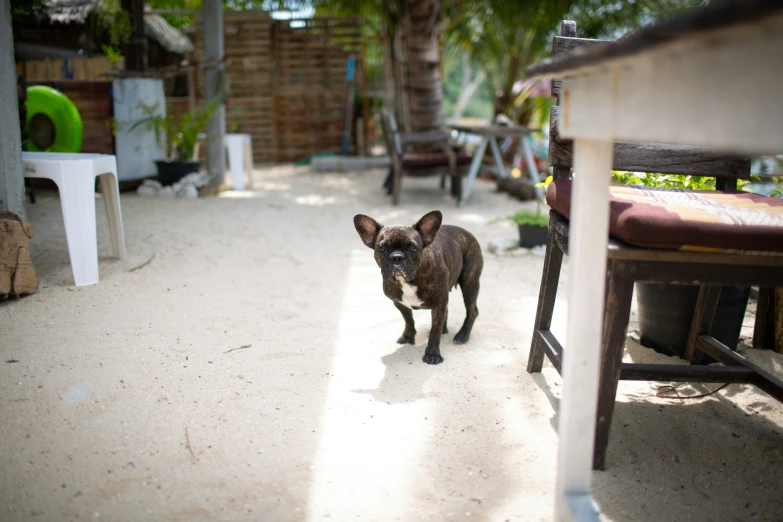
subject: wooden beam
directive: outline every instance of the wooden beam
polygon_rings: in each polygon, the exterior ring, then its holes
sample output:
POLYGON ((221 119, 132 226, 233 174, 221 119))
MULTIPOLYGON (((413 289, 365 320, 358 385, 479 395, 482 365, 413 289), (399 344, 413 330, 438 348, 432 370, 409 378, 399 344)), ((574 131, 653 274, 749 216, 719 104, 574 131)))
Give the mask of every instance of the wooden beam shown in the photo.
POLYGON ((148 65, 148 41, 145 34, 144 13, 144 0, 122 0, 121 5, 123 10, 129 13, 132 26, 132 33, 129 44, 126 45, 124 62, 126 70, 133 71, 144 71, 148 65))
POLYGON ((606 273, 609 214, 608 197, 613 148, 611 140, 600 141, 579 139, 575 143, 574 171, 580 174, 574 179, 569 244, 571 259, 567 267, 569 283, 566 355, 563 359, 563 384, 558 433, 560 437, 556 491, 557 498, 563 498, 566 493, 589 493, 592 470, 593 443, 595 435, 595 418, 598 402, 599 370, 601 357, 603 308, 605 280, 600 274, 606 273))
POLYGON ((764 391, 777 400, 783 402, 783 381, 774 375, 770 373, 741 356, 710 336, 702 335, 697 340, 697 348, 724 364, 734 366, 743 366, 753 371, 755 374, 752 384, 764 391))
POLYGON ((659 364, 642 364, 622 363, 620 379, 626 381, 689 382, 712 383, 753 383, 756 375, 752 370, 743 366, 714 366, 659 364))
POLYGON ((716 148, 747 154, 779 154, 783 146, 783 106, 780 102, 779 86, 783 80, 783 62, 778 55, 783 42, 783 15, 777 15, 750 26, 738 26, 721 34, 721 46, 706 37, 694 38, 660 46, 638 56, 634 55, 567 73, 561 94, 562 116, 559 120, 559 132, 562 137, 683 144, 716 148), (753 104, 726 103, 732 96, 755 100, 753 104), (691 117, 695 108, 702 109, 699 118, 691 117), (666 89, 666 103, 661 103, 661 89, 666 89))
POLYGON ((777 353, 783 353, 783 287, 779 287, 774 289, 774 313, 773 317, 774 331, 774 339, 773 350, 777 353))
POLYGON ((702 354, 695 350, 697 337, 703 334, 708 334, 713 322, 719 299, 722 287, 717 285, 701 285, 699 294, 683 358, 693 364, 701 364, 702 354))
POLYGON ((752 343, 753 348, 759 349, 768 348, 772 348, 766 344, 770 338, 774 337, 772 329, 774 309, 774 288, 768 288, 761 286, 759 290, 757 301, 756 313, 752 343))
MULTIPOLYGON (((215 100, 220 100, 218 108, 214 111, 207 125, 208 140, 207 145, 207 156, 208 170, 212 184, 219 185, 224 181, 226 163, 224 141, 226 123, 225 110, 225 95, 227 87, 227 80, 223 63, 220 63, 204 71, 204 90, 207 105, 215 100)), ((224 31, 222 2, 218 0, 204 0, 202 6, 204 60, 222 60, 224 56, 224 31)))
POLYGON ((24 217, 24 181, 21 160, 21 130, 19 120, 16 84, 16 75, 9 72, 16 70, 14 56, 10 6, 9 0, 0 0, 0 71, 4 71, 0 76, 0 120, 3 130, 0 134, 0 210, 7 210, 24 217))

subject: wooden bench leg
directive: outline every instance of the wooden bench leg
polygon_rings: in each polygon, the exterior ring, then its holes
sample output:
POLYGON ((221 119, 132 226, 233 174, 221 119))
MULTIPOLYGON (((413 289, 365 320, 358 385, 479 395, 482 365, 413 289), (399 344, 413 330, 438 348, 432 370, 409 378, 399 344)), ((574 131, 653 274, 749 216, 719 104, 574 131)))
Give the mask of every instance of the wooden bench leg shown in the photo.
POLYGON ((394 168, 395 167, 391 166, 383 184, 383 188, 387 195, 391 195, 393 190, 394 168))
POLYGON ((393 166, 392 193, 392 203, 394 206, 398 205, 400 197, 401 188, 402 180, 402 167, 399 161, 395 158, 393 166))
POLYGON ((537 341, 537 332, 541 330, 550 330, 563 256, 563 252, 554 240, 554 221, 550 220, 543 271, 536 316, 527 366, 528 373, 537 373, 541 371, 543 363, 544 351, 537 341))
POLYGON ((698 336, 709 333, 717 307, 722 287, 713 285, 702 285, 700 289, 684 355, 684 359, 688 361, 692 364, 701 364, 703 353, 695 348, 698 336))
POLYGON ((634 281, 627 272, 627 265, 620 262, 612 262, 609 266, 611 270, 605 308, 602 338, 602 353, 596 428, 593 459, 593 469, 605 470, 605 462, 617 388, 619 380, 632 300, 634 281))
POLYGON ((757 304, 756 315, 753 338, 753 347, 771 349, 778 353, 783 353, 783 288, 760 288, 757 304))
POLYGON ((773 350, 777 353, 783 353, 783 288, 776 288, 774 292, 774 343, 773 350))
POLYGON ((451 177, 451 190, 452 196, 456 199, 458 207, 462 201, 462 177, 459 173, 456 175, 451 177))
POLYGON ((757 302, 756 314, 752 344, 753 348, 762 349, 766 347, 766 342, 769 335, 772 315, 770 313, 770 308, 775 309, 772 301, 774 293, 773 289, 769 288, 760 287, 757 302))

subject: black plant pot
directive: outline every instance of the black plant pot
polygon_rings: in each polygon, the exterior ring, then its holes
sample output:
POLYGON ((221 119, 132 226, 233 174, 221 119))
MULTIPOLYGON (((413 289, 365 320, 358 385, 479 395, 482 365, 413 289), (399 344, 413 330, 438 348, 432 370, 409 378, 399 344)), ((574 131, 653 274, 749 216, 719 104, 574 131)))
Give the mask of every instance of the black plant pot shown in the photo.
POLYGON ((158 175, 157 179, 163 186, 171 185, 190 173, 199 172, 201 164, 200 160, 159 160, 155 162, 157 167, 158 175))
POLYGON ((546 244, 548 231, 547 227, 528 225, 518 225, 520 241, 520 246, 526 248, 531 248, 537 246, 546 244))
MULTIPOLYGON (((699 286, 637 283, 636 288, 641 344, 664 354, 683 356, 699 292, 699 286)), ((739 339, 751 288, 733 287, 723 287, 720 296, 710 335, 734 351, 739 339)), ((712 362, 710 358, 705 358, 705 363, 712 362)))

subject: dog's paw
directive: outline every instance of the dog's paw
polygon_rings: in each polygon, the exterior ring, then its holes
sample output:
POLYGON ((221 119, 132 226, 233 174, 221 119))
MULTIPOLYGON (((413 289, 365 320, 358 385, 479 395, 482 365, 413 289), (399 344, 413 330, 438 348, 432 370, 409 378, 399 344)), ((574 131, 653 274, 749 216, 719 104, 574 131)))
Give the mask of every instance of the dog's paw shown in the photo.
POLYGON ((440 364, 444 361, 443 357, 439 354, 428 354, 426 352, 422 360, 427 364, 434 365, 440 364))
POLYGON ((415 333, 410 334, 406 333, 403 333, 403 334, 397 341, 398 344, 409 344, 414 345, 415 343, 415 333))
POLYGON ((446 324, 444 322, 443 331, 442 329, 442 334, 448 334, 448 329, 446 324))
POLYGON ((470 332, 471 331, 462 329, 455 335, 454 339, 454 343, 457 344, 463 344, 467 343, 470 337, 470 332))

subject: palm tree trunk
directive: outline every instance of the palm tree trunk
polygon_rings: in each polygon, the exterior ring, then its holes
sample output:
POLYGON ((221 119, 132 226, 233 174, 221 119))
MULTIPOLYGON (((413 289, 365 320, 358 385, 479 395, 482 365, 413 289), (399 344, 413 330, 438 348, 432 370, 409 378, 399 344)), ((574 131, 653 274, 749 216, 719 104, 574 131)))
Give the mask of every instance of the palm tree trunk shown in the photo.
POLYGON ((411 131, 416 132, 442 128, 445 124, 442 106, 443 96, 438 40, 441 0, 404 0, 405 14, 403 18, 404 38, 407 62, 407 87, 409 102, 411 131))

